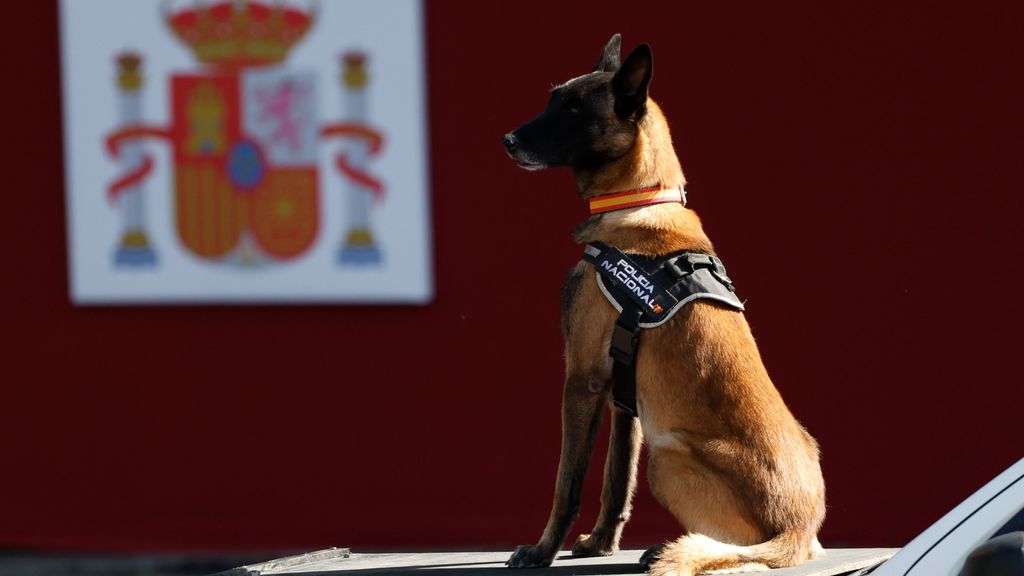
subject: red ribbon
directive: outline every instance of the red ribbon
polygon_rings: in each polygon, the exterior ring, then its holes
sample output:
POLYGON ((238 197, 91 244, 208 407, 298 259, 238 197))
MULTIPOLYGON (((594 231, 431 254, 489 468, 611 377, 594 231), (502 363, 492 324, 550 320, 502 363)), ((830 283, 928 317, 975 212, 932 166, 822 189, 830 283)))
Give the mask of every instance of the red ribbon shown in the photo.
MULTIPOLYGON (((368 152, 371 157, 379 154, 383 146, 383 137, 380 132, 364 124, 352 122, 346 122, 325 126, 321 131, 321 137, 341 136, 358 138, 366 142, 369 147, 368 152)), ((360 167, 354 166, 346 154, 342 153, 337 155, 335 162, 338 169, 349 179, 370 190, 376 199, 383 199, 384 185, 379 179, 360 167)))
MULTIPOLYGON (((380 153, 383 147, 383 137, 380 132, 364 124, 351 122, 346 122, 325 126, 321 131, 321 137, 335 137, 339 136, 359 138, 367 143, 369 156, 374 156, 380 153)), ((130 140, 145 137, 153 137, 171 140, 172 135, 169 129, 143 125, 131 125, 115 132, 106 138, 106 147, 109 154, 114 157, 119 156, 122 144, 130 140)), ((336 157, 335 162, 339 171, 351 180, 371 191, 376 199, 383 198, 384 186, 381 180, 360 167, 354 166, 346 154, 342 153, 336 157)), ((154 161, 150 155, 144 155, 140 164, 124 174, 108 186, 108 199, 113 202, 121 193, 143 181, 154 169, 154 161)))
MULTIPOLYGON (((106 138, 106 147, 109 154, 114 157, 119 157, 121 145, 126 141, 142 137, 155 137, 168 139, 172 137, 170 131, 166 129, 142 125, 131 125, 115 132, 106 138)), ((154 162, 151 156, 146 153, 138 166, 128 171, 108 186, 107 194, 108 200, 112 202, 123 192, 144 180, 154 168, 154 162)))

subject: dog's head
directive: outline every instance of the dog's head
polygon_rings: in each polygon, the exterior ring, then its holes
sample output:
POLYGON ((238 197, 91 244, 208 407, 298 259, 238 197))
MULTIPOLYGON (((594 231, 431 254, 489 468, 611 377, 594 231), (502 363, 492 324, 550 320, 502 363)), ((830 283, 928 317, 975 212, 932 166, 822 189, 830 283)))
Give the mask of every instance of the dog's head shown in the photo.
POLYGON ((577 169, 592 169, 619 158, 631 149, 637 136, 639 123, 646 111, 648 87, 652 74, 652 53, 648 44, 641 44, 620 64, 620 37, 617 33, 607 43, 598 62, 590 73, 572 79, 552 89, 549 104, 539 116, 502 138, 507 154, 521 167, 530 171, 559 166, 567 166, 577 169))

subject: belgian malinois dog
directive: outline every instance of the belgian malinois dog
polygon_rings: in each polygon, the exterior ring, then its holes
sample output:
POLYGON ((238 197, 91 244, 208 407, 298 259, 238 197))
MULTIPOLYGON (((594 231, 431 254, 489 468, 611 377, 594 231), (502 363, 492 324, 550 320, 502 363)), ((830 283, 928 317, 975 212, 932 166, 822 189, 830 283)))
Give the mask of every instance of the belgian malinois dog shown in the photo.
MULTIPOLYGON (((635 364, 638 419, 610 402, 613 380, 609 344, 618 313, 600 291, 592 264, 581 261, 571 272, 563 290, 562 319, 566 364, 562 416, 562 445, 551 514, 538 544, 517 547, 507 564, 515 568, 547 566, 553 561, 578 515, 581 488, 604 406, 611 406, 613 421, 599 516, 592 533, 579 536, 572 550, 573 556, 609 556, 617 551, 622 530, 630 515, 641 442, 649 447, 648 481, 655 498, 685 526, 686 534, 673 542, 651 547, 640 561, 652 574, 690 576, 711 570, 740 568, 757 569, 794 566, 822 552, 816 536, 825 516, 825 496, 817 443, 793 417, 768 375, 743 313, 709 300, 697 300, 683 307, 664 325, 643 331, 635 364)), ((519 167, 532 170, 563 166, 572 168, 580 197, 588 200, 633 190, 681 187, 686 183, 661 109, 647 94, 652 75, 652 48, 640 44, 620 65, 620 36, 612 36, 592 71, 553 88, 547 108, 537 117, 503 138, 506 151, 519 167)), ((697 215, 682 202, 636 206, 592 215, 574 230, 577 242, 601 242, 629 254, 659 256, 683 250, 714 254, 697 215)))

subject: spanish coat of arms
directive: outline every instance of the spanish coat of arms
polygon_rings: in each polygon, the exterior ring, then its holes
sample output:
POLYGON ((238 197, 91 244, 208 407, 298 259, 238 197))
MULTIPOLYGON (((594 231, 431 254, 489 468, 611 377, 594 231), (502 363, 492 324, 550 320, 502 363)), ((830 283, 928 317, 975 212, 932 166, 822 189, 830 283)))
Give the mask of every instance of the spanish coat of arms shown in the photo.
MULTIPOLYGON (((327 25, 322 18, 330 8, 337 20, 353 2, 334 0, 317 3, 246 0, 163 2, 130 0, 151 9, 153 22, 192 58, 192 69, 171 68, 154 74, 145 46, 125 46, 113 51, 104 63, 112 69, 115 118, 97 143, 106 156, 105 194, 93 194, 115 214, 116 240, 108 249, 109 274, 161 269, 166 252, 184 253, 202 269, 225 268, 245 275, 302 262, 319 246, 329 245, 331 267, 351 270, 350 285, 401 258, 402 247, 390 244, 377 233, 376 213, 391 202, 392 179, 376 165, 402 138, 374 120, 380 112, 370 92, 377 77, 377 51, 360 44, 317 55, 316 66, 293 64, 288 58, 314 31, 327 25), (152 91, 164 91, 164 119, 150 120, 147 95, 152 91), (156 237, 154 219, 168 218, 173 240, 156 237), (321 99, 334 99, 336 114, 324 114, 321 99), (329 186, 337 190, 332 198, 325 194, 329 186), (325 83, 334 93, 325 98, 325 83), (328 227, 336 237, 324 237, 328 227)), ((125 5, 113 0, 62 0, 66 111, 76 97, 68 61, 76 23, 68 14, 89 5, 94 12, 125 5)), ((76 191, 69 182, 69 222, 74 243, 76 191)), ((377 3, 377 11, 399 12, 403 3, 377 3)), ((425 221, 421 236, 406 241, 427 246, 425 221)), ((349 18, 365 17, 365 9, 349 11, 349 18)), ((76 143, 68 141, 68 156, 77 155, 76 143)), ((405 2, 416 17, 419 3, 405 2)), ((374 300, 373 286, 366 287, 367 299, 374 300)), ((299 286, 299 300, 308 291, 299 286)), ((416 45, 410 55, 418 58, 416 45)))

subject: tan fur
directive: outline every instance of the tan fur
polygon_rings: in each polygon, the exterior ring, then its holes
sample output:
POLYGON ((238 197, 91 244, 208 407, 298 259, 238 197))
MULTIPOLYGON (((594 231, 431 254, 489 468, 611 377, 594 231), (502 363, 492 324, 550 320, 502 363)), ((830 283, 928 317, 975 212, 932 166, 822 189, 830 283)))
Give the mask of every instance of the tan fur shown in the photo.
MULTIPOLYGON (((685 575, 758 563, 774 568, 802 563, 818 550, 815 537, 824 517, 824 490, 816 443, 794 418, 770 380, 743 314, 703 300, 685 307, 663 326, 643 331, 638 360, 637 385, 640 425, 650 450, 649 482, 655 498, 679 520, 689 533, 669 545, 651 568, 652 575, 685 575)), ((579 285, 565 312, 567 372, 563 429, 586 430, 610 395, 611 361, 607 353, 616 312, 597 288, 593 267, 582 263, 573 271, 579 285)), ((714 253, 696 214, 679 204, 663 204, 620 211, 593 217, 577 229, 577 241, 601 241, 627 252, 656 255, 687 249, 714 253)), ((659 184, 668 188, 685 182, 662 111, 650 100, 637 141, 631 153, 598 171, 577 173, 577 183, 584 198, 659 184)), ((606 540, 598 545, 583 537, 579 555, 614 552, 629 508, 628 496, 623 518, 599 520, 594 532, 606 540)), ((560 473, 555 506, 569 487, 560 473)), ((571 466, 575 455, 563 445, 563 466, 571 466)), ((575 434, 566 431, 563 443, 575 434)))

